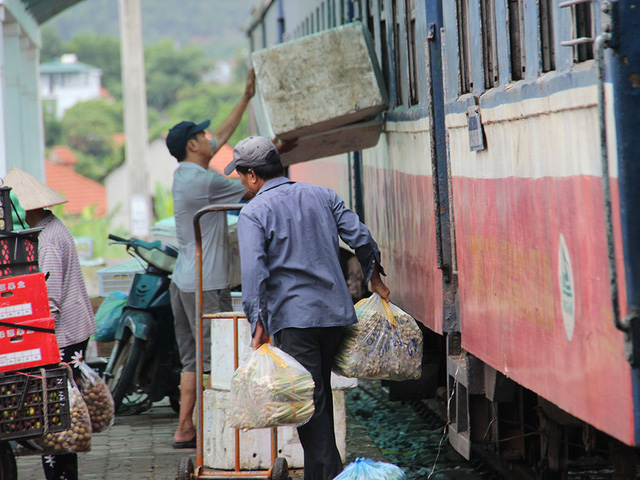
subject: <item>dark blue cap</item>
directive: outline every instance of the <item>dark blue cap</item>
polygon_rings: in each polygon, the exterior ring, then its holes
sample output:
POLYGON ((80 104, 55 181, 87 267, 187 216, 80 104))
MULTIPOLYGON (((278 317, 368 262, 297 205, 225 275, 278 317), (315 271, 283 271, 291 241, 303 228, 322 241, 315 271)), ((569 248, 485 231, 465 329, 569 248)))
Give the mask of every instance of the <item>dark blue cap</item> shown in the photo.
POLYGON ((210 120, 206 120, 199 124, 195 124, 194 122, 184 121, 177 124, 169 130, 166 140, 166 144, 172 156, 176 157, 179 161, 184 155, 184 154, 188 140, 195 134, 205 130, 210 124, 210 120))

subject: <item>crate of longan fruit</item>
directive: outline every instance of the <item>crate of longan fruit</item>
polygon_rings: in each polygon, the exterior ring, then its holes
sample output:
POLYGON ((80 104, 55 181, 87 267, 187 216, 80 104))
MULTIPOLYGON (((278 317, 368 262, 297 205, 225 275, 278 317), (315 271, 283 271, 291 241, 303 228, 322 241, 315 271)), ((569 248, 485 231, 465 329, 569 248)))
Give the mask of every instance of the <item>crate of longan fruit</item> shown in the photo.
POLYGON ((0 374, 0 440, 25 439, 39 437, 48 432, 58 432, 68 429, 70 425, 68 382, 69 375, 67 367, 58 367, 54 368, 38 368, 4 374, 0 374))

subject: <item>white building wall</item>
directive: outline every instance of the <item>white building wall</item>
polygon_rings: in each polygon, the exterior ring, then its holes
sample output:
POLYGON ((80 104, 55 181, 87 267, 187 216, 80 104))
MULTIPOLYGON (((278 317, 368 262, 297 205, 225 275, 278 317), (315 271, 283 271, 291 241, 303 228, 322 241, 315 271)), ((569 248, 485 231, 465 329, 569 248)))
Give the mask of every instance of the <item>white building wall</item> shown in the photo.
POLYGON ((101 71, 97 69, 95 70, 60 74, 41 74, 40 83, 40 89, 43 100, 55 100, 56 106, 56 117, 59 121, 64 116, 64 112, 77 103, 84 101, 100 98, 101 80, 101 71))

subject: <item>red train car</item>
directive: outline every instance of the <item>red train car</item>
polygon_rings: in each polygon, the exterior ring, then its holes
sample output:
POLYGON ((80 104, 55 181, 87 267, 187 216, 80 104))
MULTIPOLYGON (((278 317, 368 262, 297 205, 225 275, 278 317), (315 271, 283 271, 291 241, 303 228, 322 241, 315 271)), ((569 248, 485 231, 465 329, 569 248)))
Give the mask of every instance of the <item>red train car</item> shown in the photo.
POLYGON ((576 459, 610 457, 619 472, 634 470, 635 447, 640 440, 639 351, 638 325, 640 223, 635 219, 640 197, 636 187, 640 141, 634 130, 640 107, 640 45, 633 33, 640 25, 640 9, 631 1, 567 0, 559 3, 548 0, 438 0, 298 1, 268 1, 249 31, 252 51, 357 20, 368 26, 391 99, 377 146, 360 151, 290 166, 290 178, 333 187, 360 214, 379 242, 393 300, 423 324, 427 349, 423 381, 388 386, 393 397, 420 399, 438 395, 448 407, 450 442, 468 459, 474 450, 499 454, 521 473, 540 479, 563 475, 576 459))

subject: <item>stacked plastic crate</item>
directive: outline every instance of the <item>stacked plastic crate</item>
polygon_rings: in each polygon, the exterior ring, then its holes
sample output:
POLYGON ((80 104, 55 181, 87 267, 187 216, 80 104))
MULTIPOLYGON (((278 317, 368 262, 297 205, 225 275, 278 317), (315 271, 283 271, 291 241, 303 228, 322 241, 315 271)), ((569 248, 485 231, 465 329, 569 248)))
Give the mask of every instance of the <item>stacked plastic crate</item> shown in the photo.
POLYGON ((57 365, 61 360, 55 334, 55 322, 50 313, 45 274, 38 272, 38 236, 40 229, 14 230, 11 201, 9 196, 10 188, 0 186, 1 215, 0 224, 0 412, 0 440, 38 437, 46 430, 52 432, 68 428, 69 422, 67 386, 68 369, 57 365))

